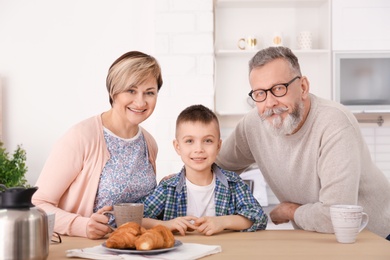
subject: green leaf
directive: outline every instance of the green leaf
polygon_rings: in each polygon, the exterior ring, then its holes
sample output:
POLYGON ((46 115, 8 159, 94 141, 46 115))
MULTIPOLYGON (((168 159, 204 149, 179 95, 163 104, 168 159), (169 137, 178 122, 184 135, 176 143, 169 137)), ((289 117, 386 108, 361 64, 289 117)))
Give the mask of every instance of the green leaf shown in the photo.
POLYGON ((7 188, 20 186, 23 187, 30 187, 25 177, 26 172, 27 174, 26 158, 26 151, 19 144, 11 157, 4 147, 2 142, 0 142, 0 183, 5 185, 7 188))

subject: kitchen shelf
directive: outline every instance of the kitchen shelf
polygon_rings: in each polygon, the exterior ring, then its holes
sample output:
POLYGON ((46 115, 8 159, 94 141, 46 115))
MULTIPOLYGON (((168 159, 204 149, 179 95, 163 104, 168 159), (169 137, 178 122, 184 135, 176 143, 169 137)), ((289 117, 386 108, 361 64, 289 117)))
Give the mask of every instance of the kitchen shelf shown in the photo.
MULTIPOLYGON (((228 56, 226 57, 233 56, 240 56, 250 54, 256 54, 259 50, 260 49, 246 50, 234 50, 223 49, 219 50, 216 50, 215 53, 216 56, 221 56, 219 57, 228 56)), ((296 54, 330 54, 330 50, 326 49, 314 49, 306 50, 296 49, 292 49, 292 51, 296 54)))
POLYGON ((327 0, 217 0, 216 2, 216 6, 219 7, 232 7, 236 8, 249 7, 270 7, 281 6, 281 5, 285 7, 317 7, 321 5, 322 4, 327 2, 327 0))
POLYGON ((302 74, 308 77, 310 84, 311 92, 321 97, 330 99, 332 95, 331 76, 331 61, 332 55, 331 51, 330 22, 331 13, 330 0, 217 0, 214 5, 215 19, 215 43, 214 47, 215 55, 215 112, 220 115, 243 115, 253 108, 247 99, 250 88, 248 77, 248 62, 259 50, 272 45, 271 40, 275 33, 281 33, 283 45, 290 48, 298 57, 301 67, 302 74), (297 37, 301 31, 311 31, 313 36, 313 49, 303 50, 298 48, 297 37), (238 40, 249 35, 257 37, 258 48, 247 50, 240 50, 237 45, 238 40))

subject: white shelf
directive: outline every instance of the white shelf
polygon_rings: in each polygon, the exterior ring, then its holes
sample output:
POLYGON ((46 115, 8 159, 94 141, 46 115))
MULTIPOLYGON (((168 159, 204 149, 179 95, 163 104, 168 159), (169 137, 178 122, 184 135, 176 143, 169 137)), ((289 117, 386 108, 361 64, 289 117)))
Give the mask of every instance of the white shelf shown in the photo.
POLYGON ((217 0, 216 2, 216 6, 221 8, 226 7, 230 7, 239 8, 244 6, 247 7, 273 7, 277 6, 290 7, 317 7, 321 5, 322 4, 327 2, 327 0, 217 0))
POLYGON ((284 46, 291 48, 298 58, 301 66, 302 74, 309 78, 311 92, 325 98, 331 98, 332 94, 331 77, 331 42, 330 31, 331 25, 330 21, 331 13, 330 0, 216 0, 215 5, 215 85, 216 92, 215 101, 215 111, 220 115, 245 115, 251 108, 247 100, 250 89, 248 77, 248 62, 258 51, 272 45, 272 38, 275 33, 280 33, 284 46), (313 36, 312 49, 299 49, 297 38, 301 31, 310 31, 313 36), (249 35, 256 37, 258 44, 257 49, 241 50, 237 47, 238 40, 249 35))
MULTIPOLYGON (((222 49, 220 50, 216 50, 215 53, 216 56, 224 57, 225 55, 226 57, 233 56, 240 56, 249 54, 253 55, 257 53, 260 49, 246 50, 236 50, 226 49, 222 49)), ((292 49, 292 51, 296 54, 330 54, 330 50, 328 49, 312 49, 308 50, 292 49)))

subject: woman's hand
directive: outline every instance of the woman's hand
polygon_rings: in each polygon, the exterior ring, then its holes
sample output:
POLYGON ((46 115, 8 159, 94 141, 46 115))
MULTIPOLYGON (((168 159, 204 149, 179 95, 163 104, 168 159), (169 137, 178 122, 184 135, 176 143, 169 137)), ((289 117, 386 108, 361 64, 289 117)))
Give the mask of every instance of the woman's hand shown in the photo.
POLYGON ((164 180, 166 180, 171 178, 177 175, 178 174, 170 174, 168 175, 163 177, 160 182, 164 180))
POLYGON ((100 209, 95 213, 92 214, 89 221, 88 221, 86 229, 87 237, 90 239, 99 239, 104 237, 104 236, 112 231, 110 227, 107 224, 109 220, 109 218, 101 213, 112 210, 112 206, 104 206, 104 207, 100 209))

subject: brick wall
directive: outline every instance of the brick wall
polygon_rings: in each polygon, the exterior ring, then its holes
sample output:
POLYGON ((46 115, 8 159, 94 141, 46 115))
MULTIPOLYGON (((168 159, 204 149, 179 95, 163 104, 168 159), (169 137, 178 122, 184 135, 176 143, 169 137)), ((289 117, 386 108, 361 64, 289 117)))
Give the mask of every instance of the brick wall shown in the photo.
POLYGON ((202 104, 214 110, 214 33, 213 0, 155 0, 155 56, 161 64, 164 83, 159 95, 157 106, 155 111, 149 120, 143 124, 155 137, 159 146, 159 152, 157 162, 157 180, 169 174, 178 172, 184 164, 173 148, 172 141, 174 137, 176 116, 187 106, 195 104, 202 104))
POLYGON ((390 126, 371 126, 373 127, 366 126, 362 126, 361 129, 363 136, 367 143, 373 160, 376 164, 382 171, 387 177, 390 182, 390 126))

